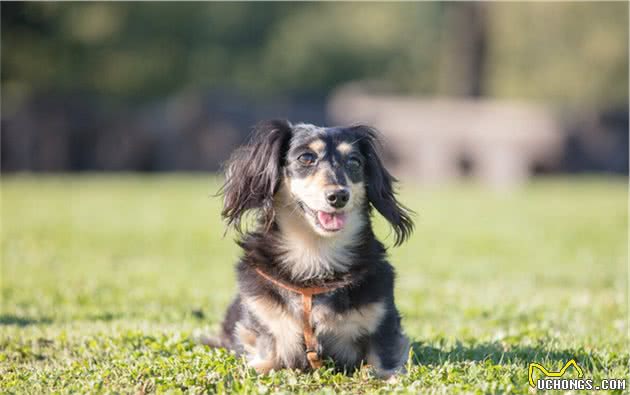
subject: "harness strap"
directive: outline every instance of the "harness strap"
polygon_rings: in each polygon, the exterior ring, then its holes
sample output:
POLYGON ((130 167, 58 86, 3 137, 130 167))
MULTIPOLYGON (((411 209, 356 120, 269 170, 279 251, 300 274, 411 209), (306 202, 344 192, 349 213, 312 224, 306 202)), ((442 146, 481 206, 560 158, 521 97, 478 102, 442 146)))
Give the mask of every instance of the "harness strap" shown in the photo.
POLYGON ((301 295, 302 301, 302 324, 304 341, 306 349, 306 356, 310 366, 314 369, 320 368, 323 363, 321 357, 318 353, 318 345, 317 338, 314 333, 311 317, 312 311, 312 302, 313 296, 333 291, 344 286, 346 283, 338 283, 325 287, 297 287, 274 278, 260 269, 255 267, 256 272, 262 277, 279 287, 301 295))

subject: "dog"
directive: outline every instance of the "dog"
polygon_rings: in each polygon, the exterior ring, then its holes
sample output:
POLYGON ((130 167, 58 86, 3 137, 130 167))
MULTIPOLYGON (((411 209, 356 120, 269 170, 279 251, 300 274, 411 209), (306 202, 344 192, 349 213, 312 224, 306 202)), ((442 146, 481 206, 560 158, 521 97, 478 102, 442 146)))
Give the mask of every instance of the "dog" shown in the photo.
POLYGON ((222 218, 238 232, 243 253, 237 266, 238 294, 227 311, 220 336, 213 345, 227 348, 245 357, 248 364, 260 373, 286 368, 306 371, 319 368, 326 359, 336 368, 348 372, 364 365, 372 366, 378 377, 389 378, 404 370, 409 350, 409 341, 402 329, 400 316, 394 302, 394 269, 386 259, 386 247, 376 239, 371 222, 374 209, 390 223, 395 235, 394 245, 401 245, 413 231, 412 211, 398 202, 394 188, 396 180, 382 164, 380 133, 369 126, 321 127, 302 123, 294 125, 284 119, 260 122, 254 129, 252 139, 233 153, 226 166, 226 180, 220 192, 223 198, 222 218), (243 229, 249 214, 254 214, 255 227, 246 233, 243 229))

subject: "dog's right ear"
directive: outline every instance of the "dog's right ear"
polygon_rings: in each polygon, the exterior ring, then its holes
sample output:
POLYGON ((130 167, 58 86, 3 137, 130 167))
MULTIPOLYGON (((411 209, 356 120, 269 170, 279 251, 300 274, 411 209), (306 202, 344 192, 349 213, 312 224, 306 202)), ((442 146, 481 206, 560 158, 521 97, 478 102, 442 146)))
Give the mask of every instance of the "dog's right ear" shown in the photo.
POLYGON ((244 215, 251 210, 259 210, 265 229, 269 228, 275 216, 273 205, 273 197, 279 185, 281 173, 292 132, 291 124, 285 120, 273 120, 261 122, 255 126, 252 137, 246 145, 239 148, 233 153, 226 165, 226 180, 220 191, 223 196, 223 205, 222 216, 229 226, 233 226, 237 231, 241 232, 241 221, 244 215))

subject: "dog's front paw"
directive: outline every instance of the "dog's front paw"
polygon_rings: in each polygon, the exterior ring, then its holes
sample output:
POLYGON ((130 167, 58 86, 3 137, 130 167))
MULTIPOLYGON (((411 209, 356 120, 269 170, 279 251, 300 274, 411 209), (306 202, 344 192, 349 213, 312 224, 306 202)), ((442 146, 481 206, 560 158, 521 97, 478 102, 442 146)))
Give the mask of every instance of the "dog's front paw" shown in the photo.
POLYGON ((254 369, 259 374, 266 374, 275 368, 275 364, 272 360, 264 359, 257 357, 248 362, 248 366, 254 369))
POLYGON ((377 372, 377 377, 383 379, 386 383, 391 384, 397 384, 399 381, 400 376, 400 372, 398 371, 383 371, 381 372, 377 372))
POLYGON ((378 369, 374 369, 373 371, 376 378, 386 381, 388 383, 393 384, 397 382, 398 380, 399 375, 405 372, 400 369, 390 370, 378 369))
POLYGON ((390 384, 396 384, 398 381, 401 374, 405 374, 406 370, 404 366, 399 368, 391 369, 384 369, 378 366, 368 364, 363 366, 372 376, 376 378, 384 381, 390 384))

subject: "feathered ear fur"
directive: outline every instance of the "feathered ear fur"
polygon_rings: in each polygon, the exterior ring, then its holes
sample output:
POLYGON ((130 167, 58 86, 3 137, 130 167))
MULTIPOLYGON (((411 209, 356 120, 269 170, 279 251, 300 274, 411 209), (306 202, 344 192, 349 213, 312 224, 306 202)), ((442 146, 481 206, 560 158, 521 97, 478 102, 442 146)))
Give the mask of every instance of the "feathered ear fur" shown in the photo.
POLYGON ((384 166, 381 159, 382 145, 379 132, 375 129, 367 126, 360 125, 353 128, 360 134, 360 146, 363 154, 366 158, 366 169, 367 196, 370 203, 389 223, 392 227, 395 233, 395 246, 402 244, 411 234, 414 226, 411 216, 413 211, 401 204, 396 198, 396 193, 394 189, 394 185, 397 181, 387 170, 384 166))
POLYGON ((251 210, 259 210, 261 220, 266 230, 270 227, 275 216, 273 205, 273 197, 279 185, 281 172, 292 131, 291 124, 284 120, 272 120, 259 123, 254 129, 253 135, 247 144, 237 149, 232 155, 227 163, 226 180, 220 192, 223 196, 223 205, 222 216, 229 226, 233 226, 237 231, 241 232, 241 221, 244 215, 251 210))

